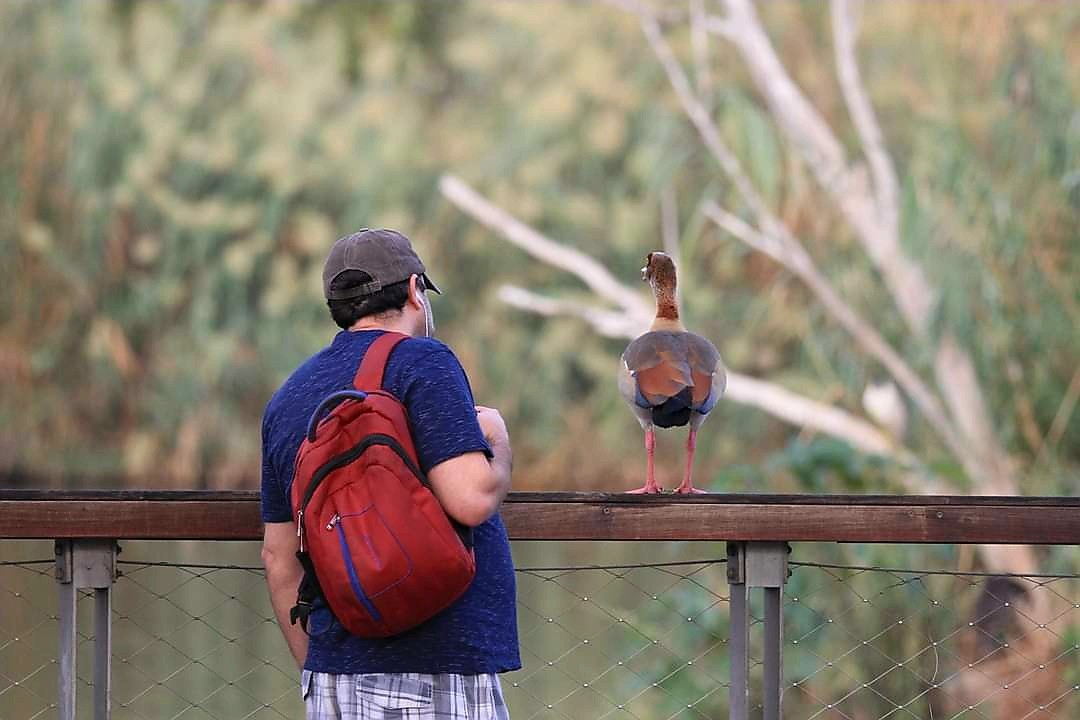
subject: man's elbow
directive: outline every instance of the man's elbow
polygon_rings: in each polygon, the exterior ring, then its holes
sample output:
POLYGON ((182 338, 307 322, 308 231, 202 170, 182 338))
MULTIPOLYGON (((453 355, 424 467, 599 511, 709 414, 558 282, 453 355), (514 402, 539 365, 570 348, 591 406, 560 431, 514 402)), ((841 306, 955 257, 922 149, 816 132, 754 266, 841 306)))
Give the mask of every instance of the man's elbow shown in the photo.
POLYGON ((274 551, 264 545, 261 550, 260 555, 263 567, 269 574, 275 566, 277 561, 277 555, 274 551))
POLYGON ((447 508, 448 514, 459 523, 471 527, 480 526, 497 512, 504 494, 501 490, 493 469, 488 467, 483 477, 476 478, 471 490, 456 497, 452 508, 447 508))
POLYGON ((294 556, 288 553, 264 546, 260 553, 263 566, 266 572, 268 580, 272 582, 281 577, 288 577, 294 574, 300 567, 294 556))
POLYGON ((452 508, 447 508, 447 514, 460 523, 469 527, 477 527, 493 516, 498 509, 499 503, 499 498, 496 493, 486 492, 477 492, 456 502, 452 508))
POLYGON ((433 489, 448 516, 459 523, 471 527, 481 525, 496 513, 509 487, 508 477, 490 464, 479 452, 470 456, 465 456, 436 467, 430 475, 433 489))

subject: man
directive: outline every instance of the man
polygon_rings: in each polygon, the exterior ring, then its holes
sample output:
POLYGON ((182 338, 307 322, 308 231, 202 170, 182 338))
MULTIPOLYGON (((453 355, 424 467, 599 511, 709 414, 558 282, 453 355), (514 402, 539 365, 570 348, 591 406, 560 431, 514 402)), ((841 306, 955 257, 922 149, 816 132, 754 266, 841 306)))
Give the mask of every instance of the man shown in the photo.
POLYGON ((507 534, 497 511, 510 486, 511 449, 505 424, 497 410, 476 406, 465 373, 449 347, 430 337, 434 325, 427 291, 439 293, 405 235, 389 229, 366 229, 338 240, 331 249, 323 271, 324 290, 332 318, 341 329, 330 345, 302 364, 270 399, 263 420, 262 516, 266 526, 262 556, 275 615, 302 673, 302 691, 309 719, 403 720, 508 719, 497 673, 521 668, 517 639, 514 576, 507 534), (446 513, 473 529, 477 572, 467 592, 454 604, 419 627, 391 638, 367 639, 348 634, 321 601, 311 612, 307 634, 288 621, 303 571, 295 556, 299 544, 290 502, 293 463, 309 418, 323 397, 349 387, 366 349, 386 330, 411 336, 396 347, 387 363, 383 386, 407 407, 419 461, 446 513))

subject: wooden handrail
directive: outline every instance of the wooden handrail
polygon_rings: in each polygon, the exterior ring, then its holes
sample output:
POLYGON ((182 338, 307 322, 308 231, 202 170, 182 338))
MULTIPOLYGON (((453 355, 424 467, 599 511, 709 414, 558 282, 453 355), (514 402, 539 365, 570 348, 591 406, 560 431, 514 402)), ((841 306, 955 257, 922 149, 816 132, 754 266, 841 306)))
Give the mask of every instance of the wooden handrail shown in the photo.
MULTIPOLYGON (((553 492, 549 493, 511 493, 500 511, 512 540, 695 540, 718 541, 811 541, 882 543, 1080 544, 1080 497, 1053 497, 708 494, 685 497, 553 492)), ((258 493, 249 491, 49 490, 0 490, 0 538, 71 538, 257 540, 263 536, 258 493)))

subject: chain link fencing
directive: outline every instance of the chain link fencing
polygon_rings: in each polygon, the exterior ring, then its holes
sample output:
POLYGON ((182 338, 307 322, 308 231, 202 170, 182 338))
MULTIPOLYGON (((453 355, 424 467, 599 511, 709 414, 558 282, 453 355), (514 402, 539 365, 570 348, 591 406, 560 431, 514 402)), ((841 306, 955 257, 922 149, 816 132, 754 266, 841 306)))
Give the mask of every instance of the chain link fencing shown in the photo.
MULTIPOLYGON (((800 561, 801 545, 795 547, 784 597, 783 717, 795 720, 883 720, 887 718, 1017 720, 1080 719, 1080 582, 1075 574, 1005 577, 973 572, 800 561)), ((714 543, 516 543, 519 626, 523 668, 501 679, 514 720, 698 719, 727 717, 730 693, 729 604, 725 559, 714 543), (560 565, 542 563, 559 556, 560 565)), ((276 627, 255 543, 125 541, 112 605, 112 713, 117 720, 303 718, 296 668, 276 627)), ((57 590, 50 542, 0 541, 0 720, 57 718, 57 590)), ((93 632, 92 596, 80 592, 77 677, 79 717, 91 717, 93 632)), ((750 599, 750 698, 761 697, 763 646, 761 600, 750 599)), ((761 704, 750 703, 750 717, 761 716, 761 704)))

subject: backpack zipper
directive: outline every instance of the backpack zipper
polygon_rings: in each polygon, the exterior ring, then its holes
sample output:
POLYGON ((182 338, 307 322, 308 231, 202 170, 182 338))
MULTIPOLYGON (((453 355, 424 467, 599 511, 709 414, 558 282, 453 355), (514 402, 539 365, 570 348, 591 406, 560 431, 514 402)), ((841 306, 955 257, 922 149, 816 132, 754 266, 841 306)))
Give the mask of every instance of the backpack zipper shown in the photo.
POLYGON ((325 528, 328 531, 332 531, 335 525, 340 521, 341 517, 338 513, 335 513, 327 524, 325 528))
POLYGON ((332 471, 350 463, 355 460, 368 448, 377 445, 387 446, 399 457, 414 476, 425 486, 430 488, 429 482, 414 462, 408 456, 405 450, 395 438, 384 434, 373 434, 366 437, 354 447, 332 458, 320 467, 314 474, 312 480, 306 490, 300 505, 299 516, 303 513, 319 485, 332 471))

